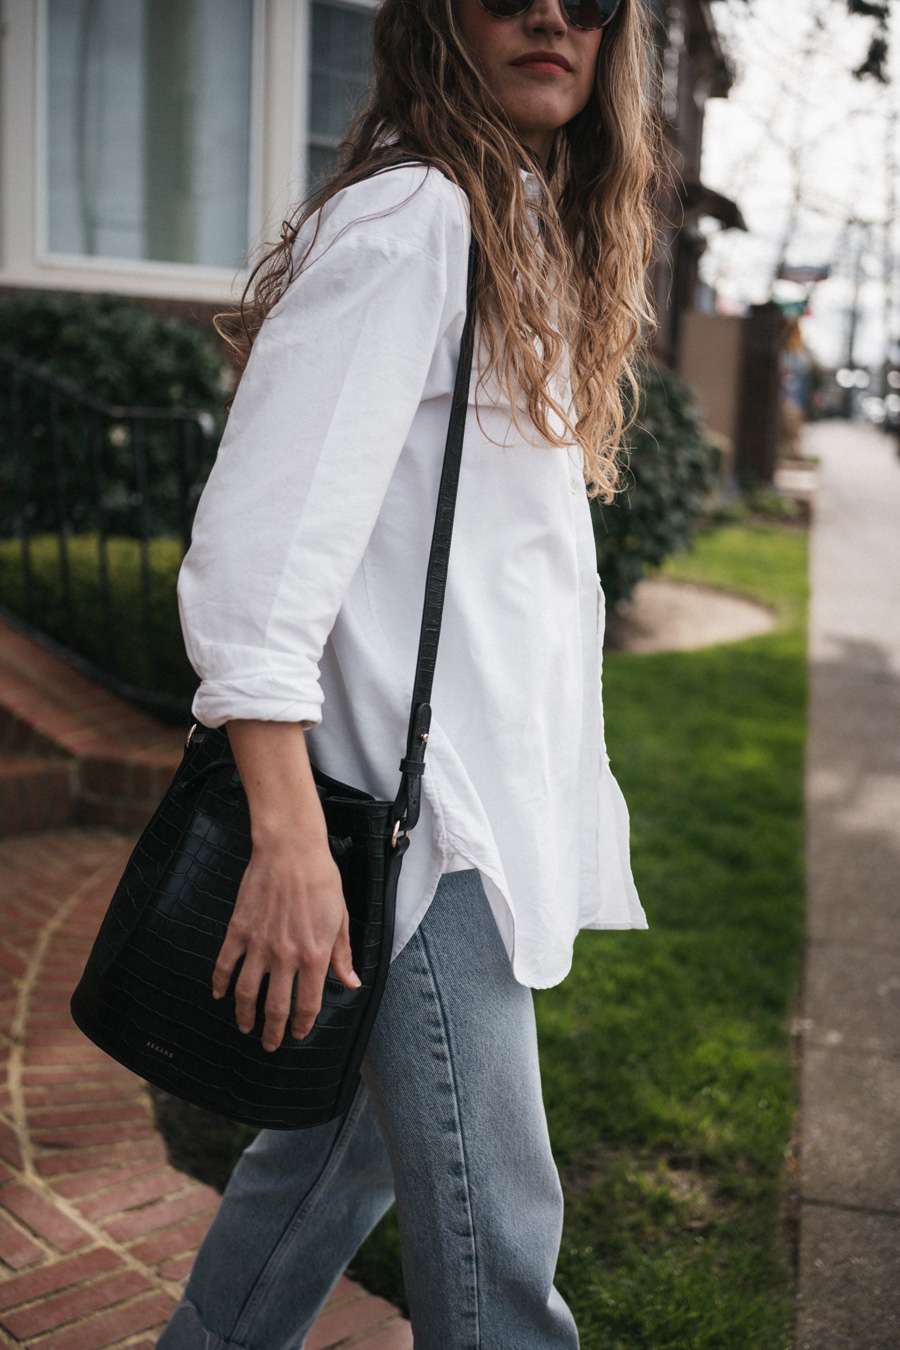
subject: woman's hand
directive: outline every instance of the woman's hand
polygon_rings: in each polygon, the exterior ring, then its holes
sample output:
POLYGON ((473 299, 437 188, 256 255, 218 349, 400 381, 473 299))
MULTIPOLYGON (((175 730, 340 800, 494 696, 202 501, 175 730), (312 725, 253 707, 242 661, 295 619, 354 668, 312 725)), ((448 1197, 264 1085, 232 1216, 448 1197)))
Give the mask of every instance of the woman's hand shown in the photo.
POLYGON ((262 1045, 272 1052, 280 1045, 289 1021, 293 1037, 302 1038, 310 1032, 321 1005, 324 982, 329 966, 346 987, 357 988, 361 984, 352 967, 347 914, 338 870, 330 854, 324 818, 307 754, 303 730, 298 724, 244 721, 228 723, 228 735, 249 801, 253 850, 213 976, 213 992, 216 999, 225 995, 239 959, 245 958, 235 989, 237 1023, 242 1032, 249 1032, 254 1025, 261 980, 269 974, 262 1045), (292 1004, 294 978, 298 988, 292 1004))

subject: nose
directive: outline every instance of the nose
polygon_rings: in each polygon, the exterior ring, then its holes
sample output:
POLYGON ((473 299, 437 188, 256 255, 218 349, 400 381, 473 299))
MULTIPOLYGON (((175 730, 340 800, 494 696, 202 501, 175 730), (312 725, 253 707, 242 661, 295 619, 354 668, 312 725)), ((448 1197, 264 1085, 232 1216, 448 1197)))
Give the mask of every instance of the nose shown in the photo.
POLYGON ((558 36, 564 36, 568 26, 561 4, 561 0, 535 0, 525 14, 525 24, 527 32, 551 34, 558 36))

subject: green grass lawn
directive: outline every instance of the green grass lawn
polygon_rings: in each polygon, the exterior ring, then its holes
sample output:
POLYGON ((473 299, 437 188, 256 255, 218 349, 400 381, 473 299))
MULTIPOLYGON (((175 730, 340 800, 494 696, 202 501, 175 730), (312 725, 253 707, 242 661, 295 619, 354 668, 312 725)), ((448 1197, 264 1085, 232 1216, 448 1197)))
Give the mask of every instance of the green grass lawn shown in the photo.
MULTIPOLYGON (((610 757, 631 809, 634 870, 650 924, 649 932, 583 933, 577 942, 573 971, 562 986, 536 995, 548 1120, 567 1195, 567 1214, 558 1281, 578 1320, 584 1350, 782 1350, 792 1344, 792 1251, 783 1218, 782 1182, 794 1108, 789 1029, 803 933, 802 778, 805 702, 806 536, 790 527, 729 528, 700 538, 692 555, 665 568, 671 576, 720 585, 764 599, 779 612, 780 626, 768 636, 699 652, 646 656, 611 654, 606 660, 605 695, 610 757)), ((361 1250, 351 1270, 371 1289, 403 1302, 396 1224, 389 1214, 361 1250)), ((178 1155, 177 1124, 166 1127, 175 1158, 212 1181, 223 1172, 220 1138, 215 1175, 197 1160, 197 1117, 180 1126, 195 1153, 178 1155)))
POLYGON ((569 1199, 558 1284, 573 1306, 586 1350, 777 1350, 792 1343, 792 1259, 781 1218, 783 1168, 794 1108, 789 1029, 803 934, 802 775, 806 689, 805 660, 806 538, 800 531, 770 528, 724 530, 700 538, 692 555, 665 568, 669 576, 722 585, 768 601, 779 612, 780 628, 768 636, 692 653, 640 656, 618 653, 606 658, 605 691, 610 756, 631 811, 634 873, 651 924, 648 933, 585 933, 579 938, 572 974, 562 987, 537 995, 548 1116, 569 1199))

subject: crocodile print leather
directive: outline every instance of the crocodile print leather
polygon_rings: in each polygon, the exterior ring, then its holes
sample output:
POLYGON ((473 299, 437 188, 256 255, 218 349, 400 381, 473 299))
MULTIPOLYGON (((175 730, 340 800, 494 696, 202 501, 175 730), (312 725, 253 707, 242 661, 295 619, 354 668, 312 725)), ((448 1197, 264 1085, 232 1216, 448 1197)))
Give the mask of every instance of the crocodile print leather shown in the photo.
POLYGON ((328 1122, 348 1108, 390 964, 397 884, 409 829, 416 825, 431 709, 429 704, 439 637, 474 346, 474 290, 477 262, 474 240, 470 251, 466 317, 454 390, 428 570, 407 745, 397 800, 385 803, 314 771, 348 910, 354 966, 363 986, 349 991, 329 972, 320 1013, 310 1034, 300 1042, 287 1035, 274 1053, 261 1049, 265 983, 261 990, 255 1028, 246 1036, 237 1031, 233 993, 214 1001, 211 991, 212 975, 251 852, 249 808, 225 731, 196 727, 173 782, 135 848, 111 902, 71 1005, 74 1021, 99 1047, 150 1083, 201 1107, 262 1128, 296 1129, 328 1122))
POLYGON ((311 1033, 301 1042, 286 1035, 279 1050, 267 1054, 261 1046, 263 987, 256 1026, 248 1037, 236 1030, 233 994, 217 1001, 211 995, 212 974, 251 851, 248 804, 224 732, 197 728, 168 792, 133 852, 107 912, 71 1006, 75 1021, 101 1048, 148 1081, 199 1106, 260 1127, 291 1129, 322 1123, 346 1109, 355 1088, 357 1072, 389 964, 397 880, 407 840, 402 834, 391 848, 393 807, 315 772, 334 854, 349 912, 354 967, 363 982, 360 990, 348 990, 328 973, 321 1012, 311 1033))

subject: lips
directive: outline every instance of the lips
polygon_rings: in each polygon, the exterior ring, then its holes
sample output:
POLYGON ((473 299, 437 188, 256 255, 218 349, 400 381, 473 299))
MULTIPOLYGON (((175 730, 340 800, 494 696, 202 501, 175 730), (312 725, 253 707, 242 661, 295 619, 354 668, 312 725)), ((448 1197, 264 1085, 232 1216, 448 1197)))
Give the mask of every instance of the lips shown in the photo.
POLYGON ((527 67, 535 70, 550 69, 555 69, 571 73, 572 67, 563 55, 557 52, 546 50, 538 50, 536 51, 528 52, 513 60, 510 64, 516 67, 527 67))

